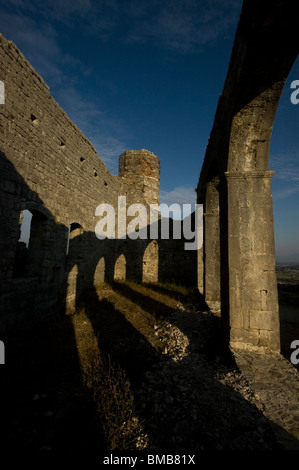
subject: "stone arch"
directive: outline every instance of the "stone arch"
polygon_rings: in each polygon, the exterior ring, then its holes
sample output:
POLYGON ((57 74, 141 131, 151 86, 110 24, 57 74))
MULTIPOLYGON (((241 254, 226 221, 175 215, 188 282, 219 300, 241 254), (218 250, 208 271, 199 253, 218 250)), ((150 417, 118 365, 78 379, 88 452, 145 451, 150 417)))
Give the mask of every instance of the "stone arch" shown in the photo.
POLYGON ((71 222, 68 227, 66 250, 66 270, 67 274, 66 295, 66 313, 71 314, 75 312, 77 303, 77 299, 81 289, 80 275, 82 277, 82 264, 85 258, 84 241, 84 229, 80 223, 76 222, 71 222))
POLYGON ((31 222, 33 214, 27 209, 20 211, 19 217, 18 234, 18 239, 14 258, 13 271, 13 278, 20 278, 25 277, 27 272, 28 250, 29 243, 30 237, 31 226, 31 222))
POLYGON ((114 280, 126 280, 126 259, 124 255, 125 254, 120 254, 115 263, 114 270, 114 280))
POLYGON ((67 238, 66 254, 68 255, 70 252, 70 248, 71 240, 75 239, 78 236, 82 235, 84 231, 84 230, 80 223, 74 222, 70 224, 69 223, 67 238))
POLYGON ((6 104, 5 103, 5 87, 4 82, 0 80, 0 105, 6 104))
POLYGON ((84 229, 81 224, 77 222, 72 222, 74 223, 69 224, 67 237, 66 250, 66 269, 68 270, 75 264, 80 265, 84 259, 86 250, 84 235, 84 229))
POLYGON ((207 187, 204 208, 204 250, 203 255, 205 259, 204 268, 204 281, 203 285, 205 300, 212 310, 220 311, 221 300, 220 287, 220 224, 219 209, 220 205, 219 196, 219 178, 217 177, 207 183, 207 187))
POLYGON ((19 224, 19 237, 16 248, 14 261, 13 274, 13 278, 24 277, 37 277, 41 280, 47 280, 47 266, 46 259, 49 258, 49 252, 51 236, 51 232, 48 219, 41 210, 29 208, 31 209, 24 209, 20 211, 19 224), (29 219, 25 234, 23 229, 25 220, 29 219))
POLYGON ((142 261, 143 265, 142 274, 142 282, 151 283, 158 282, 159 264, 159 248, 157 240, 152 240, 147 246, 144 252, 142 261))
POLYGON ((96 266, 94 273, 94 285, 101 283, 105 281, 105 277, 106 265, 105 258, 102 256, 99 260, 96 266))
POLYGON ((79 271, 77 263, 71 267, 71 268, 68 273, 67 277, 66 292, 66 302, 65 300, 66 308, 66 314, 72 314, 76 311, 77 297, 77 283, 79 271))
MULTIPOLYGON (((285 81, 296 57, 294 49, 277 43, 278 32, 274 30, 275 19, 269 11, 268 26, 262 21, 257 35, 262 46, 253 57, 253 51, 257 41, 254 35, 249 42, 249 46, 243 59, 241 75, 239 79, 235 113, 232 118, 226 171, 224 215, 227 219, 225 223, 227 232, 227 271, 229 282, 226 304, 223 308, 229 318, 230 341, 232 345, 247 344, 280 350, 280 332, 276 273, 275 272, 275 252, 271 178, 275 172, 269 171, 269 149, 272 130, 277 107, 285 81), (272 45, 269 41, 270 37, 275 41, 272 45), (245 72, 249 75, 245 80, 245 72)), ((286 11, 275 1, 274 10, 281 11, 282 19, 286 18, 286 11)), ((281 22, 280 30, 286 26, 281 22)))
POLYGON ((276 276, 271 179, 273 175, 268 166, 269 145, 276 110, 284 84, 298 53, 296 34, 297 29, 294 15, 286 3, 275 0, 270 4, 253 0, 245 0, 243 5, 223 92, 219 100, 214 122, 197 190, 198 201, 205 204, 205 271, 209 271, 209 262, 215 268, 215 262, 220 261, 220 295, 221 313, 227 337, 231 345, 256 346, 277 351, 280 347, 278 304, 276 276), (218 178, 219 207, 212 203, 218 197, 213 184, 218 178), (219 245, 219 255, 214 255, 208 244, 219 245))

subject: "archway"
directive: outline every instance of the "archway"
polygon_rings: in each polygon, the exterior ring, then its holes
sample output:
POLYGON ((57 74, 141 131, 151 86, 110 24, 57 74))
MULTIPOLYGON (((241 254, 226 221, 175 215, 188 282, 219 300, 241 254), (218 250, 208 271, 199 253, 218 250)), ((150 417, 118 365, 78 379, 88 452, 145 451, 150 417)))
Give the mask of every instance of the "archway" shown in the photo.
POLYGON ((159 248, 157 240, 152 240, 146 248, 144 252, 143 259, 142 282, 151 283, 158 282, 159 264, 159 248))
POLYGON ((101 257, 97 264, 94 274, 94 285, 102 283, 105 281, 105 271, 106 267, 105 258, 103 257, 101 257))
MULTIPOLYGON (((219 205, 219 217, 214 215, 214 229, 220 249, 220 279, 221 313, 226 335, 231 345, 242 345, 263 347, 276 351, 280 349, 277 285, 275 271, 275 257, 271 179, 273 174, 268 165, 269 144, 276 110, 285 81, 298 53, 296 37, 297 26, 293 13, 284 2, 274 1, 269 3, 245 0, 243 6, 223 92, 220 98, 198 186, 198 202, 207 205, 212 182, 218 177, 219 205), (219 239, 216 233, 219 226, 219 239)), ((208 246, 205 246, 205 273, 209 262, 208 246)), ((205 230, 208 226, 209 212, 205 214, 205 230)))
POLYGON ((37 277, 41 279, 45 278, 46 274, 45 270, 46 268, 44 261, 49 247, 48 240, 50 236, 47 225, 48 220, 46 216, 38 210, 25 209, 20 212, 19 225, 19 237, 15 253, 13 272, 13 278, 24 277, 37 277))
POLYGON ((67 275, 66 298, 66 313, 71 314, 75 312, 77 304, 77 298, 80 291, 80 279, 79 277, 82 270, 81 264, 84 258, 84 252, 83 248, 84 242, 83 238, 84 230, 80 223, 74 222, 69 225, 66 247, 66 269, 67 275))
POLYGON ((123 253, 117 259, 115 263, 114 270, 114 280, 119 280, 123 281, 126 280, 126 259, 123 253))

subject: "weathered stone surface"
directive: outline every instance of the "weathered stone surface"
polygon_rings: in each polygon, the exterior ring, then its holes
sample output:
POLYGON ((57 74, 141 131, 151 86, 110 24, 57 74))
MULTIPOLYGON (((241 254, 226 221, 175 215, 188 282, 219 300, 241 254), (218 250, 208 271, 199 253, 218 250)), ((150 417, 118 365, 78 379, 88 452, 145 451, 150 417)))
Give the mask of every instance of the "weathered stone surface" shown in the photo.
POLYGON ((196 283, 196 252, 185 252, 183 240, 160 240, 161 222, 157 221, 158 229, 156 239, 151 241, 149 223, 149 204, 159 204, 160 159, 146 149, 125 151, 119 158, 119 175, 111 175, 92 145, 51 96, 49 88, 13 43, 0 35, 0 79, 5 85, 5 104, 0 104, 0 166, 1 174, 0 189, 1 193, 0 212, 1 235, 0 244, 0 268, 1 288, 0 316, 2 328, 34 318, 34 312, 44 306, 47 312, 60 305, 68 312, 75 311, 79 295, 84 289, 104 280, 127 279, 148 282, 175 280, 182 283, 196 283), (95 236, 96 223, 100 220, 95 214, 96 208, 103 203, 111 205, 115 212, 115 238, 100 240, 95 236), (126 211, 131 204, 143 204, 146 209, 146 216, 143 224, 139 224, 136 241, 129 238, 129 225, 137 214, 126 215, 126 211), (29 247, 19 244, 20 230, 24 210, 29 210, 32 215, 29 247), (125 215, 120 217, 119 196, 126 197, 125 215))
POLYGON ((144 374, 138 390, 137 398, 147 418, 147 431, 158 438, 154 442, 157 452, 167 448, 202 450, 299 450, 298 399, 299 373, 290 362, 279 354, 269 353, 256 349, 232 348, 230 360, 224 359, 220 352, 217 340, 218 329, 217 318, 209 313, 186 311, 182 309, 175 312, 155 326, 155 332, 162 344, 164 353, 159 362, 144 374))
POLYGON ((285 2, 263 2, 244 0, 224 88, 219 101, 197 189, 198 202, 204 204, 205 219, 204 280, 206 300, 213 306, 221 303, 221 311, 227 338, 233 343, 238 342, 257 345, 279 351, 279 337, 277 283, 275 273, 275 255, 271 180, 273 173, 268 168, 268 156, 271 133, 277 105, 287 76, 298 54, 297 28, 294 13, 285 2))

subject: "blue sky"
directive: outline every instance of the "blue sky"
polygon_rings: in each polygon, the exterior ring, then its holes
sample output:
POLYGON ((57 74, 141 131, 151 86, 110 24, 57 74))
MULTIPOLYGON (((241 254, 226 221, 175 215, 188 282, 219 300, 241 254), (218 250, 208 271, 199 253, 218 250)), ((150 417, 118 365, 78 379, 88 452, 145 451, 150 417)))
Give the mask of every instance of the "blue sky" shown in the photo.
MULTIPOLYGON (((161 159, 161 203, 194 203, 196 188, 219 96, 223 88, 242 2, 241 0, 102 0, 30 0, 10 0, 0 5, 0 33, 14 42, 49 86, 53 97, 93 144, 109 170, 116 175, 118 171, 118 157, 124 150, 145 148, 156 154, 161 159)), ((289 76, 279 104, 272 134, 270 153, 270 168, 276 171, 273 181, 273 193, 277 261, 299 261, 299 106, 291 103, 291 81, 299 79, 299 61, 297 60, 289 76)))

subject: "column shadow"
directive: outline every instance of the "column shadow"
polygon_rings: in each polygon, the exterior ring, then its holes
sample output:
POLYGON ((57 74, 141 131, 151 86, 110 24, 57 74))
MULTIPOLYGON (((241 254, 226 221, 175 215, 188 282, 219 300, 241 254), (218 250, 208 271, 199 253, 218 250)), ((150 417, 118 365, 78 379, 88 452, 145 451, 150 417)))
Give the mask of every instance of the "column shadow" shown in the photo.
POLYGON ((134 322, 129 321, 122 308, 116 308, 110 299, 99 300, 96 288, 91 289, 80 299, 87 311, 101 350, 105 354, 112 358, 114 363, 124 368, 130 380, 138 418, 143 425, 145 433, 149 436, 150 449, 159 452, 166 451, 177 452, 189 450, 197 451, 208 450, 280 450, 269 422, 253 401, 238 392, 238 388, 245 387, 244 378, 239 375, 233 358, 221 342, 221 326, 218 318, 208 313, 192 312, 175 312, 163 304, 120 283, 112 283, 111 292, 130 302, 135 303, 141 310, 153 315, 154 321, 160 319, 167 320, 168 336, 175 338, 178 332, 183 337, 187 345, 181 355, 179 343, 165 355, 163 347, 155 346, 154 335, 156 330, 152 329, 152 337, 147 337, 142 330, 135 327, 134 322))

